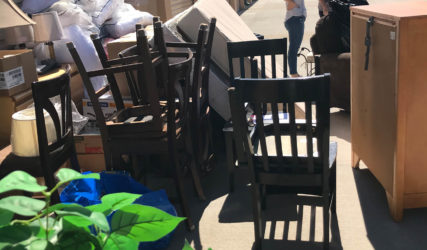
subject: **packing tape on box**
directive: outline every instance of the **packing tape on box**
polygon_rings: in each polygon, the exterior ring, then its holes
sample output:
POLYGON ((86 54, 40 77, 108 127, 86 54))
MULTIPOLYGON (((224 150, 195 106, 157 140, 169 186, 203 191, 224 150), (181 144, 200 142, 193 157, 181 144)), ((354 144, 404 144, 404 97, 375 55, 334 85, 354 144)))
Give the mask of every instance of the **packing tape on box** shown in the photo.
MULTIPOLYGON (((37 132, 37 128, 34 108, 28 108, 15 113, 12 116, 11 135, 11 139, 12 151, 15 155, 23 157, 31 157, 39 155, 38 139, 37 132)), ((45 110, 44 112, 46 129, 48 141, 50 143, 56 141, 56 137, 55 128, 53 121, 45 110)))

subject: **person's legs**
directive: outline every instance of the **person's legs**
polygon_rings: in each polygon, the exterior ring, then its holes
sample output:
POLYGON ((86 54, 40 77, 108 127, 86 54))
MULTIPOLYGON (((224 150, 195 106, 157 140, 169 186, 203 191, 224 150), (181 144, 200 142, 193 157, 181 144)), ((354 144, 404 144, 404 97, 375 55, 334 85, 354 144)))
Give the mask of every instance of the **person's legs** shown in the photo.
POLYGON ((304 27, 305 17, 303 16, 299 16, 297 17, 293 17, 289 19, 285 22, 285 26, 288 31, 289 35, 289 42, 288 59, 288 63, 291 76, 293 75, 297 75, 297 56, 298 50, 302 42, 303 37, 304 33, 304 27))

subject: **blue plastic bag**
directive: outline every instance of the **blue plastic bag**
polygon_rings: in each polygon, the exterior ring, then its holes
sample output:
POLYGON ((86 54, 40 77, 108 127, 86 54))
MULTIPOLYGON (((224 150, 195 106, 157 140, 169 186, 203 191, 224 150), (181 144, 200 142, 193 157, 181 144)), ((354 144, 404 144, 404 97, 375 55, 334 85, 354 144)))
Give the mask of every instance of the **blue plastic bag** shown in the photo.
MULTIPOLYGON (((138 204, 150 206, 157 208, 174 216, 178 216, 174 207, 170 202, 164 190, 152 191, 143 185, 136 181, 125 172, 109 173, 102 172, 100 175, 100 180, 90 179, 81 179, 70 182, 60 194, 60 199, 62 203, 76 203, 85 206, 87 206, 101 203, 101 198, 103 195, 122 192, 141 194, 141 197, 134 201, 134 204, 138 204)), ((154 242, 141 242, 139 245, 139 249, 147 250, 162 249, 166 248, 169 244, 174 231, 160 239, 154 242)), ((89 172, 83 173, 88 175, 89 172)), ((112 218, 106 218, 110 220, 112 218)))

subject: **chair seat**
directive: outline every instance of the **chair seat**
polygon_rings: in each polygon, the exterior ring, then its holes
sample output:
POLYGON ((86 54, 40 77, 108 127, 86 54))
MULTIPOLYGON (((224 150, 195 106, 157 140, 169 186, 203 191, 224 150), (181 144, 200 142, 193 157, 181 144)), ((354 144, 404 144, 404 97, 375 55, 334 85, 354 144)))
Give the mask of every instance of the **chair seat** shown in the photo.
MULTIPOLYGON (((36 177, 43 177, 44 175, 41 164, 39 156, 29 157, 23 157, 13 154, 15 153, 10 153, 3 161, 0 166, 0 177, 3 177, 9 173, 17 170, 21 170, 26 172, 36 177)), ((50 161, 55 162, 64 162, 69 156, 63 153, 67 151, 62 149, 57 150, 50 154, 50 161)), ((54 172, 58 170, 61 166, 60 164, 51 170, 54 172)))
MULTIPOLYGON (((106 123, 108 132, 111 138, 139 138, 143 139, 150 138, 166 138, 168 129, 167 120, 167 101, 160 101, 161 111, 160 120, 154 121, 152 115, 144 115, 141 111, 141 115, 135 114, 131 112, 125 115, 120 116, 120 114, 115 116, 111 120, 106 123), (116 120, 120 120, 119 122, 116 120)), ((176 121, 176 134, 177 136, 182 132, 182 127, 180 123, 176 121)), ((178 110, 175 112, 178 113, 178 110)))

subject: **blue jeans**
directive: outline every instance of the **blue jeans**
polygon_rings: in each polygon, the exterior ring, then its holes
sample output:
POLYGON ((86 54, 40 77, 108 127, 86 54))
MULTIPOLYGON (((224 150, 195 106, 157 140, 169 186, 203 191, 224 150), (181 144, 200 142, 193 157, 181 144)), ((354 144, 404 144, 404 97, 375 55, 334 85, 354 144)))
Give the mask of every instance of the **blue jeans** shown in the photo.
POLYGON ((290 18, 285 22, 285 26, 288 31, 289 35, 289 43, 288 58, 288 62, 290 73, 291 74, 297 74, 297 55, 299 48, 301 45, 304 33, 304 27, 305 17, 303 16, 294 16, 290 18))

